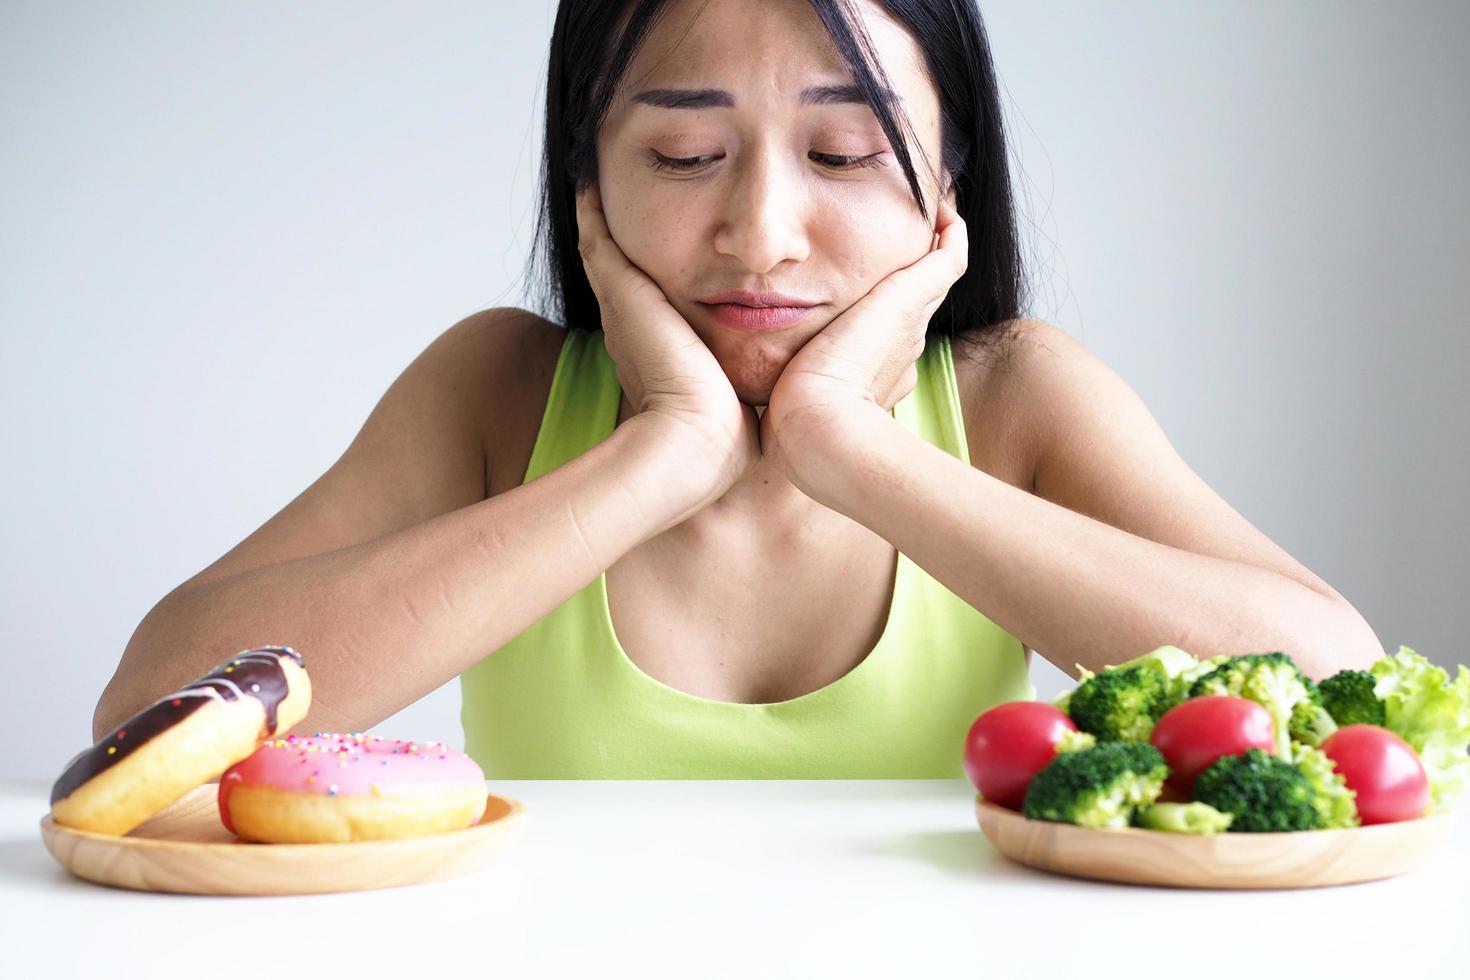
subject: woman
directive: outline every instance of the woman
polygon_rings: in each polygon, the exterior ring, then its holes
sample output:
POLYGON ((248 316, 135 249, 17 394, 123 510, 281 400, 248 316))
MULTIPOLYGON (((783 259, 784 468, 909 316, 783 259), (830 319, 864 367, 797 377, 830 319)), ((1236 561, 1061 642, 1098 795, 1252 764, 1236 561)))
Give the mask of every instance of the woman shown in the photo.
POLYGON ((1282 649, 1316 677, 1377 659, 1381 645, 1351 604, 1240 517, 1189 470, 1128 385, 1062 331, 1020 315, 1020 274, 997 92, 979 13, 966 3, 635 0, 627 3, 563 2, 554 29, 548 81, 543 233, 554 307, 570 330, 519 309, 488 310, 450 328, 402 374, 333 469, 258 531, 159 603, 137 629, 97 709, 95 734, 246 644, 291 643, 306 654, 316 697, 302 729, 364 730, 456 676, 462 677, 467 748, 491 777, 958 776, 965 727, 995 702, 1035 696, 1026 673, 1031 651, 1094 670, 1170 643, 1200 655, 1282 649))

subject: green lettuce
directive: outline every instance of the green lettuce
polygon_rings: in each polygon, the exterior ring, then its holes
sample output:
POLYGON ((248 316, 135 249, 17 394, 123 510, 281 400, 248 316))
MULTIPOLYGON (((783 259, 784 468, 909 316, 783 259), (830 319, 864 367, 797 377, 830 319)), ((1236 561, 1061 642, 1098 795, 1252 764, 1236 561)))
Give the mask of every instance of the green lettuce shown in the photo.
POLYGON ((1385 702, 1386 716, 1385 727, 1404 738, 1419 755, 1428 776, 1430 795, 1429 813, 1443 813, 1470 785, 1470 687, 1470 669, 1461 663, 1453 683, 1446 671, 1409 648, 1401 646, 1396 654, 1385 656, 1371 666, 1370 672, 1375 679, 1374 693, 1385 702))

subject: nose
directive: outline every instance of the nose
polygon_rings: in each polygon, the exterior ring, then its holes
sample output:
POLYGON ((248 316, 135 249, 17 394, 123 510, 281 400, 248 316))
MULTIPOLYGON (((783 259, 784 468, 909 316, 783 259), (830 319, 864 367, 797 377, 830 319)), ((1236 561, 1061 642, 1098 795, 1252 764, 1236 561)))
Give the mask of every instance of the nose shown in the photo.
POLYGON ((766 274, 786 261, 804 262, 811 249, 805 228, 804 173, 776 150, 769 148, 746 153, 736 168, 721 210, 715 241, 716 250, 737 259, 755 274, 766 274))

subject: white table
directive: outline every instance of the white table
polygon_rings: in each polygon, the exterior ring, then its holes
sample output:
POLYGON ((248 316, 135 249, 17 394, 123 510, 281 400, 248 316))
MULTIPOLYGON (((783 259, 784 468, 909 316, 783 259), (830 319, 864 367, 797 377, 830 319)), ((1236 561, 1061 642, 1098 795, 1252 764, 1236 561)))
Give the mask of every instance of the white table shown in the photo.
POLYGON ((1054 876, 1015 864, 995 852, 975 824, 970 786, 962 781, 492 781, 491 792, 523 801, 529 818, 519 846, 479 873, 424 885, 344 894, 271 898, 174 896, 101 887, 68 875, 45 850, 38 834, 50 784, 34 780, 0 781, 0 977, 228 977, 273 978, 399 975, 421 977, 1000 977, 1024 969, 1027 976, 1112 976, 1164 975, 1269 980, 1314 952, 1314 976, 1470 977, 1470 824, 1461 819, 1440 858, 1418 872, 1381 882, 1299 891, 1195 891, 1107 884, 1054 876))

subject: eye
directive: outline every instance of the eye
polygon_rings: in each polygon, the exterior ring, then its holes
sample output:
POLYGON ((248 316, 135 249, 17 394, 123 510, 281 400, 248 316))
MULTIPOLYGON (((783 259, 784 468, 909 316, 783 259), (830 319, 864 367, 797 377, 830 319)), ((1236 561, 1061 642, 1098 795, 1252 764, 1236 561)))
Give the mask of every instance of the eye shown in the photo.
MULTIPOLYGON (((881 168, 886 166, 881 152, 863 156, 846 156, 821 153, 814 150, 809 156, 817 162, 835 170, 852 170, 860 168, 881 168)), ((719 159, 719 157, 710 155, 687 158, 670 158, 650 149, 650 167, 657 171, 665 170, 687 173, 697 170, 708 161, 719 159)))
POLYGON ((702 166, 704 161, 718 159, 713 156, 703 156, 688 158, 670 158, 650 149, 651 160, 649 165, 655 170, 670 170, 678 172, 690 172, 702 166))
POLYGON ((866 156, 855 157, 819 153, 815 151, 809 156, 834 169, 845 170, 860 168, 880 168, 887 165, 881 158, 883 153, 876 153, 866 156))

